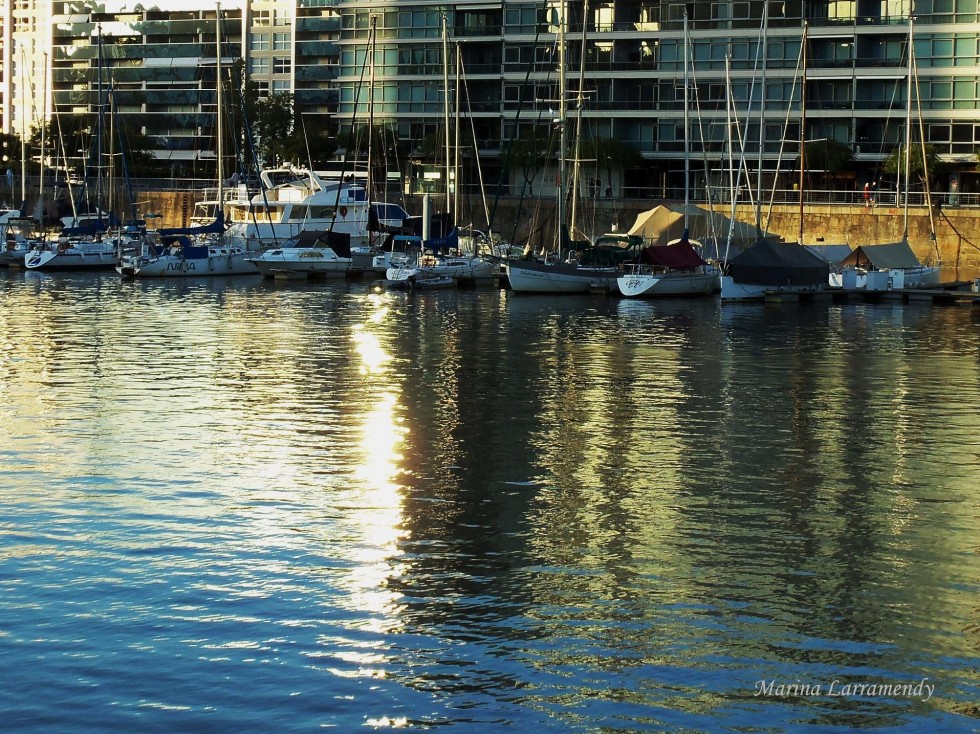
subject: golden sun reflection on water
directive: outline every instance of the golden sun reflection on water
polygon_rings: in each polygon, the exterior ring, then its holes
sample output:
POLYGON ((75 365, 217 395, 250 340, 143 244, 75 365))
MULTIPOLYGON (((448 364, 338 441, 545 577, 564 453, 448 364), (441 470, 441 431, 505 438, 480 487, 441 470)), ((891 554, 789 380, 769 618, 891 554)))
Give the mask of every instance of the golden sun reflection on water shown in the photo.
POLYGON ((403 534, 403 501, 399 479, 403 457, 400 450, 408 430, 399 414, 400 386, 388 368, 392 358, 385 350, 379 337, 370 327, 383 322, 388 310, 381 299, 371 299, 375 309, 368 318, 368 324, 356 326, 352 338, 361 361, 359 368, 361 374, 378 381, 379 391, 372 395, 360 424, 358 446, 358 460, 354 469, 354 477, 360 487, 357 509, 351 518, 357 523, 362 541, 351 553, 356 568, 349 580, 350 603, 358 609, 372 613, 371 630, 379 632, 389 629, 397 601, 387 587, 387 580, 397 572, 398 543, 403 534))

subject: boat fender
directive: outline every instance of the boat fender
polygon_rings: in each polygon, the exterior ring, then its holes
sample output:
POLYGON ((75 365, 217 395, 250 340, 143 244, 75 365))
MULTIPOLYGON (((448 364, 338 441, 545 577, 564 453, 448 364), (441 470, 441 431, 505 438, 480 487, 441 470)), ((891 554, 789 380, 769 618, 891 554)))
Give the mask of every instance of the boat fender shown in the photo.
POLYGON ((58 247, 57 249, 60 254, 67 252, 68 248, 68 244, 64 242, 59 242, 58 247))
POLYGON ((341 217, 346 218, 348 213, 348 210, 346 206, 341 206, 339 210, 341 217))

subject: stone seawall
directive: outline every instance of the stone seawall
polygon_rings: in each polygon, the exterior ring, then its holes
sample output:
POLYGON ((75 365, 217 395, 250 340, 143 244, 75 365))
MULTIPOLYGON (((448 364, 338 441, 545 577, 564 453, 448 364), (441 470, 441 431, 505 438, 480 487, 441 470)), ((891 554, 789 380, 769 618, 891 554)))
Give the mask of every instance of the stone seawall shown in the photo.
MULTIPOLYGON (((980 209, 947 207, 932 209, 937 241, 931 242, 928 210, 924 207, 911 207, 909 213, 909 243, 922 262, 934 262, 938 255, 952 278, 965 280, 980 277, 980 209)), ((804 242, 812 243, 859 245, 899 241, 902 237, 904 214, 902 209, 886 206, 868 208, 863 206, 808 205, 805 213, 804 242)), ((493 215, 500 234, 515 243, 522 243, 531 237, 534 242, 554 242, 554 203, 503 198, 498 201, 493 215)), ((588 228, 595 234, 630 228, 638 214, 664 202, 648 200, 603 200, 582 208, 579 221, 589 221, 588 228)), ((198 194, 191 192, 155 192, 147 196, 152 203, 147 209, 159 213, 158 226, 186 226, 198 194)), ((769 230, 788 241, 796 241, 799 229, 799 211, 798 206, 774 206, 769 230)), ((750 206, 739 206, 735 218, 754 224, 756 211, 750 206)), ((486 220, 481 208, 475 210, 471 221, 477 229, 486 229, 486 220)), ((410 200, 404 204, 411 213, 421 212, 421 202, 410 200)), ((718 205, 715 210, 728 216, 729 205, 718 205)))

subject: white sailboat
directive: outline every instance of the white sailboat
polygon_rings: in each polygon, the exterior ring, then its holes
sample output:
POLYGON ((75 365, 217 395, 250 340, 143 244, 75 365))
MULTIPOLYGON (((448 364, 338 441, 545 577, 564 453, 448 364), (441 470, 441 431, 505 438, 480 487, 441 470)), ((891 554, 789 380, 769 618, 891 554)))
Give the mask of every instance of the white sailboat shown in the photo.
MULTIPOLYGON (((454 226, 445 236, 437 240, 428 239, 424 233, 420 243, 422 249, 415 262, 390 262, 385 274, 388 281, 410 280, 416 284, 425 281, 445 283, 447 277, 456 283, 463 281, 474 283, 491 280, 499 274, 499 265, 481 256, 475 249, 471 252, 461 252, 458 229, 454 226)), ((459 131, 458 118, 459 106, 458 92, 460 87, 459 74, 462 62, 457 44, 456 63, 457 77, 455 87, 457 95, 453 108, 457 114, 455 124, 451 126, 449 71, 449 36, 446 15, 442 17, 443 84, 445 92, 444 109, 445 153, 445 211, 454 224, 458 219, 458 200, 454 187, 459 181, 457 160, 459 147, 459 131), (450 133, 456 130, 455 156, 450 133)), ((425 199, 423 222, 426 226, 430 221, 425 199)))
MULTIPOLYGON (((75 216, 67 221, 55 241, 39 238, 34 240, 23 255, 23 265, 27 270, 46 271, 82 271, 111 270, 115 265, 120 237, 112 238, 107 234, 112 217, 99 207, 105 202, 97 201, 95 213, 79 217, 75 216)), ((103 63, 101 29, 98 34, 98 108, 95 141, 96 145, 95 156, 98 173, 98 189, 101 197, 105 183, 103 159, 103 142, 105 138, 105 113, 107 98, 103 91, 102 76, 103 63)), ((45 151, 44 130, 42 125, 41 185, 36 221, 44 223, 44 193, 43 174, 47 164, 45 151)))
MULTIPOLYGON (((240 275, 258 273, 258 269, 248 259, 249 254, 241 244, 231 242, 225 237, 223 212, 219 211, 213 224, 202 227, 159 229, 160 243, 144 240, 139 248, 121 257, 116 268, 122 276, 138 278, 240 275)), ((216 112, 216 149, 218 201, 224 201, 223 103, 221 9, 219 4, 216 8, 216 81, 215 90, 216 112)))
POLYGON ((685 228, 682 238, 666 246, 646 248, 640 252, 637 262, 626 265, 627 271, 617 278, 618 289, 623 296, 631 298, 646 297, 709 296, 717 290, 719 271, 707 263, 695 249, 689 239, 688 212, 690 207, 689 194, 690 190, 689 51, 688 16, 684 11, 684 93, 683 97, 684 115, 685 155, 684 216, 685 228))
POLYGON ((262 250, 261 254, 251 256, 251 260, 263 273, 298 278, 305 274, 317 277, 375 272, 374 259, 389 233, 401 230, 411 217, 399 204, 373 201, 373 131, 374 61, 376 37, 376 17, 372 15, 366 62, 371 76, 366 87, 370 94, 367 133, 367 171, 320 171, 288 165, 260 172, 261 191, 249 200, 231 202, 226 205, 230 220, 226 236, 233 242, 252 250, 262 250))

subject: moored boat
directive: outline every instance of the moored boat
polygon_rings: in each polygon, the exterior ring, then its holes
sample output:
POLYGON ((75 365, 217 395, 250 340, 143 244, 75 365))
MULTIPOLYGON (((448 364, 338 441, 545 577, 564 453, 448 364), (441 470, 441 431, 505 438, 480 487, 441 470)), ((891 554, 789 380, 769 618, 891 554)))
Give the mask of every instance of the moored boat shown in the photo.
POLYGON ((626 265, 626 271, 616 279, 618 288, 622 296, 634 298, 697 296, 709 296, 720 288, 720 272, 701 257, 687 239, 670 245, 647 247, 640 251, 638 262, 626 265))
POLYGON ((345 233, 310 231, 303 231, 282 246, 268 249, 252 256, 248 259, 264 277, 290 279, 344 277, 351 271, 353 264, 349 235, 345 233))

